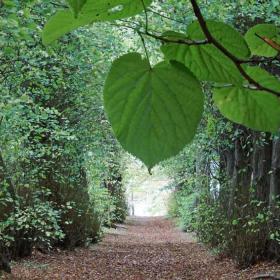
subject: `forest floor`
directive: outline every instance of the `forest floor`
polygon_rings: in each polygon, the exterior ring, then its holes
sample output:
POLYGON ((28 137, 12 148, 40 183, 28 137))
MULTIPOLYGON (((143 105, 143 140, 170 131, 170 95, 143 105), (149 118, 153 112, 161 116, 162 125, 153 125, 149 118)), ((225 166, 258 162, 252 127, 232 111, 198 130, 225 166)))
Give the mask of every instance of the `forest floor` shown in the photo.
POLYGON ((48 255, 37 253, 29 258, 13 264, 12 275, 4 279, 42 280, 45 279, 53 280, 60 279, 74 280, 79 279, 110 280, 154 280, 158 279, 165 280, 215 280, 222 279, 227 280, 244 279, 248 280, 267 271, 273 271, 277 270, 277 265, 263 263, 245 270, 239 270, 231 260, 225 258, 212 255, 204 246, 196 242, 192 235, 184 233, 174 227, 172 222, 164 218, 129 218, 125 225, 118 226, 117 229, 109 231, 101 243, 92 246, 88 248, 79 248, 72 252, 66 251, 62 251, 54 252, 48 255))

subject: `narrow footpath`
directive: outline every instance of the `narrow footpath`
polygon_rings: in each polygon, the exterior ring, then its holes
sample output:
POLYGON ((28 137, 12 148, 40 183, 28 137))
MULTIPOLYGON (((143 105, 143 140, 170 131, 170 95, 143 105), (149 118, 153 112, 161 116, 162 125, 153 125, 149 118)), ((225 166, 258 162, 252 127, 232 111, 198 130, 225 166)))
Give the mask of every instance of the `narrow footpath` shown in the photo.
POLYGON ((38 253, 31 257, 13 265, 13 275, 6 279, 40 280, 45 279, 53 280, 60 279, 74 280, 83 279, 106 280, 154 280, 158 279, 163 280, 216 280, 223 279, 227 280, 244 279, 248 280, 268 269, 271 271, 274 267, 271 265, 260 264, 252 268, 242 271, 237 269, 232 261, 223 257, 218 257, 213 255, 202 245, 197 243, 191 235, 181 232, 175 228, 172 222, 164 218, 129 218, 125 225, 121 225, 116 229, 109 231, 101 243, 94 245, 89 248, 77 249, 71 252, 64 251, 56 252, 46 255, 38 253))

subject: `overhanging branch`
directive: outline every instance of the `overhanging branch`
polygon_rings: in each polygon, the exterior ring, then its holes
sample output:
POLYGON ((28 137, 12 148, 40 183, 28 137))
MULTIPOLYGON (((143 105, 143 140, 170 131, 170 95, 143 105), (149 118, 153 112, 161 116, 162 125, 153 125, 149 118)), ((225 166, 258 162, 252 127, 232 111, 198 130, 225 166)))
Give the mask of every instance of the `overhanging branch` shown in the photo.
POLYGON ((197 17, 199 23, 201 28, 209 43, 211 43, 233 62, 243 77, 251 84, 255 86, 258 90, 265 91, 277 96, 278 97, 280 97, 280 92, 278 92, 269 88, 263 86, 249 75, 246 72, 243 68, 242 65, 244 62, 234 55, 215 39, 208 28, 205 20, 198 5, 196 0, 190 0, 191 3, 196 17, 197 17))

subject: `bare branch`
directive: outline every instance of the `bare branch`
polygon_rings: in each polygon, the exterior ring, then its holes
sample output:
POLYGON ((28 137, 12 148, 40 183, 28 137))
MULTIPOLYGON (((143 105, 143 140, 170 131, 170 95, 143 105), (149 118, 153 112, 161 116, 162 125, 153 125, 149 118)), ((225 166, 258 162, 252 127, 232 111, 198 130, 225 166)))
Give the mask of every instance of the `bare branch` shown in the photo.
POLYGON ((140 0, 142 1, 143 9, 144 7, 145 17, 145 30, 147 34, 148 32, 148 23, 149 25, 148 20, 148 15, 147 10, 145 5, 144 0, 140 0))
POLYGON ((185 24, 187 23, 173 18, 171 18, 163 14, 158 12, 151 9, 147 9, 147 11, 157 15, 168 20, 172 21, 182 24, 186 25, 185 24))

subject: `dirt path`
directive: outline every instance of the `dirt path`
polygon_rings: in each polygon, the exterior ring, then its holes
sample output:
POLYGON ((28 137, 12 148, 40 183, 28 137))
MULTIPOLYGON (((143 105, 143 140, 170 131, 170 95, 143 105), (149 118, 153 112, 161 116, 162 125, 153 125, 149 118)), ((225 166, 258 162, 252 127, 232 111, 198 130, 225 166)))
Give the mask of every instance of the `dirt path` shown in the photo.
POLYGON ((191 235, 185 234, 174 228, 174 225, 169 221, 163 218, 130 218, 125 225, 109 232, 102 242, 87 249, 78 249, 73 252, 62 252, 45 255, 38 254, 13 266, 13 275, 11 279, 36 279, 40 280, 45 279, 53 280, 60 279, 67 279, 122 280, 153 280, 157 279, 164 280, 206 280, 211 279, 215 280, 220 279, 230 280, 241 279, 251 279, 250 275, 255 275, 264 268, 260 265, 252 269, 243 271, 238 271, 231 260, 214 257, 203 246, 195 242, 191 235))

